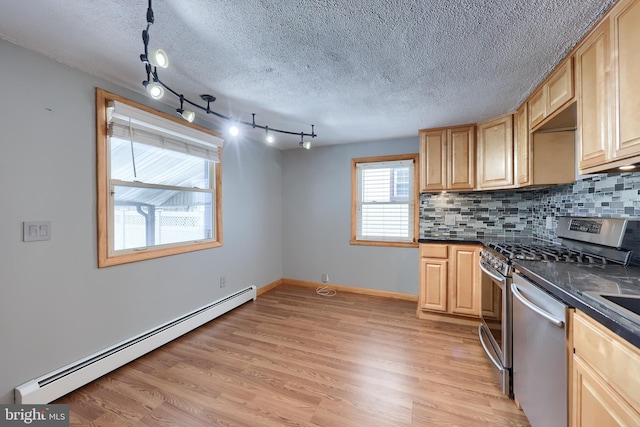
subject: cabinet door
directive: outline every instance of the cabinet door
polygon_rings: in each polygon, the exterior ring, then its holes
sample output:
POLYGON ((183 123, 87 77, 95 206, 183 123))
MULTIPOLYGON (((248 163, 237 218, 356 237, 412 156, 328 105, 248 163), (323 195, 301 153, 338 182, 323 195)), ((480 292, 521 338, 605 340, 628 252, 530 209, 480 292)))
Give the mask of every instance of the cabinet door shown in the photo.
POLYGON ((555 70, 545 85, 546 96, 546 116, 549 116, 574 97, 573 82, 573 64, 572 57, 570 57, 555 70))
POLYGON ((447 149, 446 145, 447 129, 433 131, 420 131, 420 187, 422 192, 446 189, 447 172, 446 168, 447 162, 447 149))
POLYGON ((443 259, 439 259, 421 258, 420 262, 420 309, 444 312, 447 312, 447 283, 448 261, 443 259))
POLYGON ((478 287, 480 278, 479 259, 480 248, 476 246, 472 246, 450 245, 450 258, 451 262, 450 271, 449 290, 451 303, 450 312, 456 314, 479 316, 480 312, 480 291, 478 287))
POLYGON ((531 96, 527 103, 528 107, 529 123, 529 129, 531 130, 541 122, 546 116, 546 101, 544 95, 545 94, 544 87, 541 87, 531 96))
POLYGON ((574 354, 572 378, 573 385, 572 396, 572 427, 606 427, 629 426, 640 426, 640 414, 617 394, 600 375, 590 368, 588 364, 579 357, 574 354))
POLYGON ((527 118, 527 107, 525 103, 518 110, 516 114, 516 134, 516 159, 517 183, 523 186, 531 184, 531 152, 529 136, 529 128, 527 118))
POLYGON ((512 187, 514 183, 513 174, 513 113, 478 125, 478 189, 505 188, 512 187))
POLYGON ((607 152, 611 138, 609 122, 609 114, 610 106, 608 90, 609 81, 607 77, 610 63, 609 46, 609 21, 603 21, 596 31, 589 36, 575 52, 576 65, 577 109, 577 122, 579 158, 579 165, 580 169, 605 163, 609 157, 607 152))
POLYGON ((470 190, 474 188, 476 171, 475 170, 475 129, 472 125, 471 127, 453 128, 448 130, 448 178, 447 183, 448 189, 455 189, 459 190, 464 189, 470 190))
POLYGON ((640 49, 640 1, 634 0, 624 0, 615 6, 610 20, 613 51, 614 98, 616 102, 614 111, 616 119, 615 158, 623 158, 640 154, 640 57, 638 53, 640 49))

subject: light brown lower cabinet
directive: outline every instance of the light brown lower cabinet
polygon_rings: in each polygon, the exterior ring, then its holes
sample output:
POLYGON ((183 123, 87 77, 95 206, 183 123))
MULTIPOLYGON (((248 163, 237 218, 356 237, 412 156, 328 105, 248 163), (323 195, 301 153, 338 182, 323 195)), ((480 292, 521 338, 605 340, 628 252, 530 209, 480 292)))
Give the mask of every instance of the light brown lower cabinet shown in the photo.
POLYGON ((479 317, 480 311, 480 281, 481 273, 478 265, 481 245, 449 244, 420 244, 420 278, 418 316, 429 313, 445 313, 464 316, 479 317))
POLYGON ((573 316, 573 347, 571 401, 571 425, 585 427, 640 426, 640 350, 580 311, 576 311, 573 316))

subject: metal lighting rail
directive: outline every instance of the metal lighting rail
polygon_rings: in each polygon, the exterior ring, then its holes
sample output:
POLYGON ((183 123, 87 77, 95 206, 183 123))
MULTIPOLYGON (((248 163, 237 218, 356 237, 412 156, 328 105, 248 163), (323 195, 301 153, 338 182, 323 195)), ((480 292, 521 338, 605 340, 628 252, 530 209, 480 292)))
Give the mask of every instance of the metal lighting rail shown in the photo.
POLYGON ((186 103, 207 113, 228 121, 235 124, 239 124, 265 130, 267 136, 272 132, 293 135, 300 135, 301 140, 298 145, 307 147, 303 141, 305 137, 315 138, 317 135, 314 129, 314 125, 311 125, 311 133, 300 132, 296 132, 273 128, 264 125, 260 125, 255 122, 255 113, 252 113, 252 122, 241 121, 214 111, 210 109, 210 104, 216 100, 215 96, 204 94, 199 96, 207 103, 206 107, 198 104, 188 99, 170 87, 161 80, 158 75, 157 66, 151 63, 148 56, 149 34, 149 30, 154 21, 154 13, 152 7, 152 0, 149 0, 146 16, 147 22, 146 30, 145 28, 142 33, 142 38, 144 46, 144 53, 140 55, 140 59, 145 65, 145 70, 148 78, 143 82, 143 86, 147 87, 152 82, 159 85, 180 99, 180 108, 176 110, 181 114, 183 113, 183 105, 186 103))

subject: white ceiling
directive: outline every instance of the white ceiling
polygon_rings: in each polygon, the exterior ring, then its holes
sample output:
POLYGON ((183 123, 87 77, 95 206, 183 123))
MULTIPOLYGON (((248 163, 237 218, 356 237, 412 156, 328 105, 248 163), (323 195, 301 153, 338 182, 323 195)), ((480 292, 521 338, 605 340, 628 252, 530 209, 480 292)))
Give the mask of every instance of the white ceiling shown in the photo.
MULTIPOLYGON (((257 124, 299 132, 310 132, 313 123, 317 134, 314 146, 415 136, 418 129, 476 122, 516 109, 611 4, 614 0, 293 0, 159 0, 152 3, 156 21, 150 30, 150 49, 162 47, 170 57, 170 68, 158 71, 163 82, 192 100, 199 100, 199 93, 210 93, 218 98, 211 109, 247 122, 255 112, 257 124)), ((141 34, 146 25, 147 0, 1 0, 0 5, 0 37, 127 88, 143 93, 144 67, 139 58, 143 50, 141 34)), ((283 149, 297 147, 300 137, 280 135, 275 145, 283 149)), ((163 102, 177 107, 177 99, 165 95, 163 102)), ((264 131, 242 129, 257 139, 264 131)), ((216 124, 211 116, 203 118, 216 124)))

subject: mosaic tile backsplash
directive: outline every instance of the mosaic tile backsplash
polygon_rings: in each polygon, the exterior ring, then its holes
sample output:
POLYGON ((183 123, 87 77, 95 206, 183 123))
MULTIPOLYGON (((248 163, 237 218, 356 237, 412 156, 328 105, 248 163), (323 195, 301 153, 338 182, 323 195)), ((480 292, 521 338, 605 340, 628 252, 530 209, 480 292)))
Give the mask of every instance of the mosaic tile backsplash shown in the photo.
POLYGON ((423 193, 420 199, 420 237, 438 236, 509 237, 535 237, 555 242, 555 219, 551 230, 546 229, 546 218, 561 216, 627 217, 640 218, 640 172, 628 173, 590 175, 571 184, 554 186, 541 189, 468 193, 423 193), (445 225, 446 216, 455 216, 455 225, 445 225))

